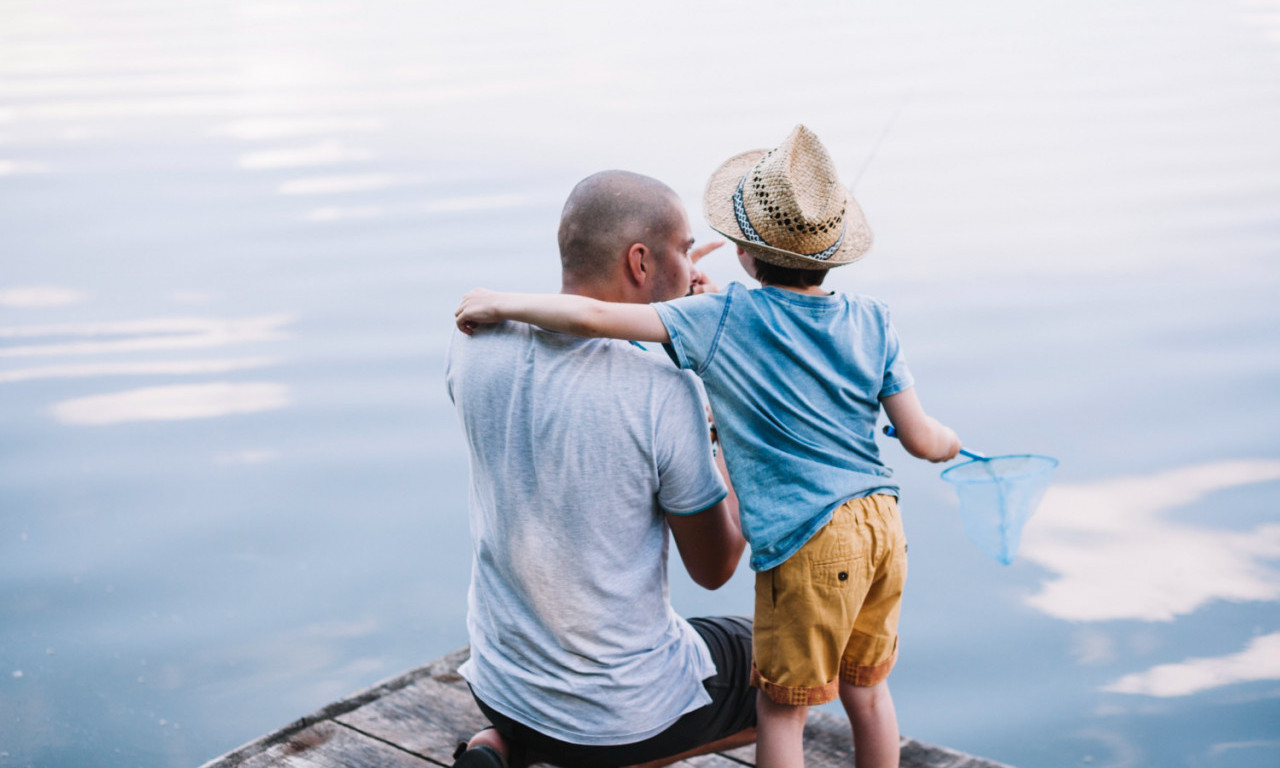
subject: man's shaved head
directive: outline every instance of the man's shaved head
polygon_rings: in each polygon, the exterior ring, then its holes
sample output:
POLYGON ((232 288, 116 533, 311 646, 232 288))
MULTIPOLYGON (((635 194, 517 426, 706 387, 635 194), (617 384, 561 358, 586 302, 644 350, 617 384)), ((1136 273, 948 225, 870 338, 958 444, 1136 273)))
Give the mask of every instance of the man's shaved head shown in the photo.
POLYGON ((594 174, 579 182, 572 191, 563 209, 558 236, 564 279, 583 284, 598 283, 611 278, 621 257, 633 243, 642 243, 657 253, 672 231, 684 221, 682 205, 673 190, 656 179, 627 171, 611 170, 594 174))

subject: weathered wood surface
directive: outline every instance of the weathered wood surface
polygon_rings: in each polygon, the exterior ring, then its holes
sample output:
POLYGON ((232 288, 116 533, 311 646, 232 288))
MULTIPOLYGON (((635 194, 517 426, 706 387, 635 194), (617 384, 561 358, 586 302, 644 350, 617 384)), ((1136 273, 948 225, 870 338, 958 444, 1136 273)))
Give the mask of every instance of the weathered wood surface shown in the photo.
MULTIPOLYGON (((468 654, 465 648, 365 690, 206 764, 203 768, 429 768, 451 765, 454 746, 487 724, 457 670, 468 654)), ((812 710, 805 731, 806 765, 812 768, 853 765, 853 758, 849 726, 845 719, 824 711, 812 710)), ((1007 768, 997 763, 903 738, 901 768, 1007 768)), ((721 753, 697 757, 678 764, 687 768, 741 768, 755 765, 754 745, 721 753)))

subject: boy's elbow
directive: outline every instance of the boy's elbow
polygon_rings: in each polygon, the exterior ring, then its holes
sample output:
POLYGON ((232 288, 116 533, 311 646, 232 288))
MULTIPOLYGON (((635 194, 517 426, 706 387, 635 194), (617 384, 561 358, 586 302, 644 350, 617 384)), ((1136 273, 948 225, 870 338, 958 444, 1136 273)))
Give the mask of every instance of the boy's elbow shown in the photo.
POLYGON ((595 338, 601 337, 606 335, 605 323, 606 319, 606 312, 604 307, 591 304, 583 309, 576 317, 574 321, 573 335, 595 338))

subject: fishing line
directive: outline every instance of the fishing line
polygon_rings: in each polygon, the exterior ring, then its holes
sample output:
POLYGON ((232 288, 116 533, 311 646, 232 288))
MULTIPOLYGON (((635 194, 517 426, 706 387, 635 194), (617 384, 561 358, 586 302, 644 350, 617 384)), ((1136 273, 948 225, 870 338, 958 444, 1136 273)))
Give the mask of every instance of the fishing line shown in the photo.
POLYGON ((917 85, 913 83, 904 93, 900 99, 898 105, 880 133, 868 155, 850 186, 850 192, 855 191, 860 180, 865 173, 876 156, 884 140, 898 120, 908 101, 915 92, 917 85))

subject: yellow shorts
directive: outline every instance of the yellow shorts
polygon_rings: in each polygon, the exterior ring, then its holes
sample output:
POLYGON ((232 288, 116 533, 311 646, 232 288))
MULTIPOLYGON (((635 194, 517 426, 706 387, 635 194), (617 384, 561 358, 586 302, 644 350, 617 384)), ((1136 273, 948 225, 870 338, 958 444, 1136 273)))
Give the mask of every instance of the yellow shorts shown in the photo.
POLYGON ((832 520, 815 534, 797 553, 774 569, 757 573, 754 622, 752 684, 776 702, 793 705, 817 705, 836 699, 840 681, 857 686, 873 686, 886 679, 897 657, 897 630, 901 597, 907 573, 906 542, 895 498, 886 494, 848 500, 835 510, 832 520))

